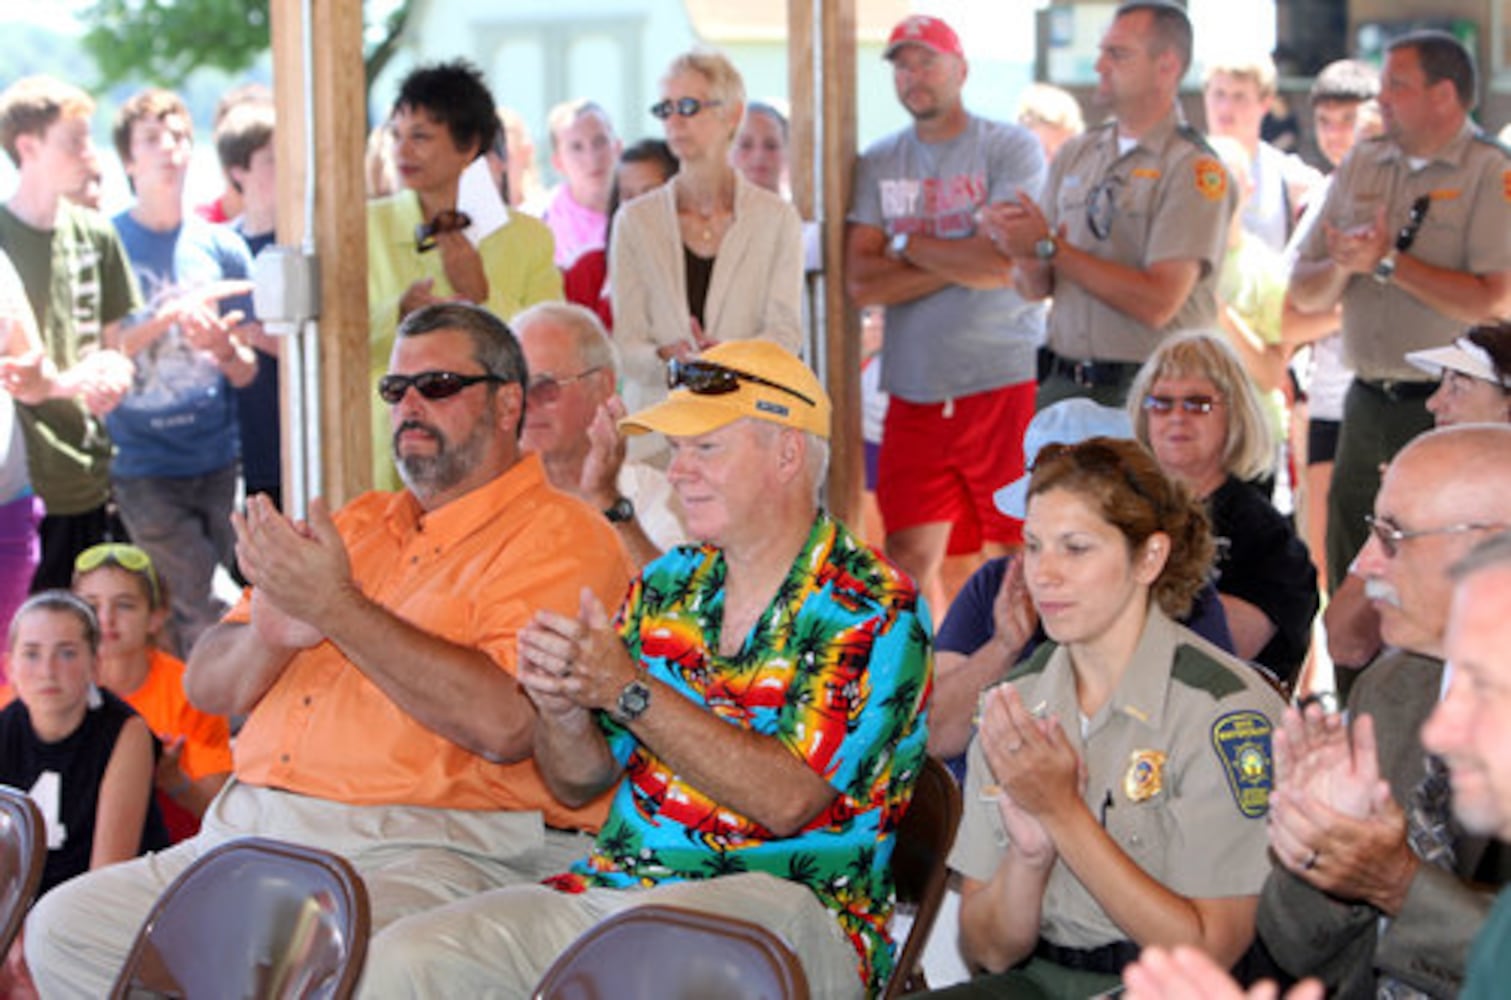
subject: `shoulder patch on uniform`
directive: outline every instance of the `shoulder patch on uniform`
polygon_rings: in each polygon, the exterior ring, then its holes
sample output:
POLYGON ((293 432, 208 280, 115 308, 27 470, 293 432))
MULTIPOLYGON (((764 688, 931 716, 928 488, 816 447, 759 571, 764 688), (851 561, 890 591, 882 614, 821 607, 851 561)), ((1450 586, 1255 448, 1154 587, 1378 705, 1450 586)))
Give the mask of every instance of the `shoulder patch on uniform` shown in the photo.
POLYGON ((1227 192, 1229 177, 1227 170, 1218 159, 1208 156, 1201 156, 1193 164, 1195 187, 1201 195, 1210 201, 1217 201, 1224 197, 1227 192))
POLYGON ((1050 659, 1054 652, 1058 648, 1056 643, 1047 640, 1039 646, 1028 659, 1017 665, 1006 676, 1005 681, 1010 682, 1044 672, 1050 659))
POLYGON ((1245 689, 1245 685, 1231 670, 1199 648, 1188 643, 1183 643, 1177 647, 1171 673, 1172 679, 1192 688, 1206 692, 1218 701, 1245 689))
POLYGON ((1262 818, 1267 814, 1269 797, 1273 784, 1272 722, 1265 714, 1254 710, 1239 710, 1222 715, 1213 724, 1211 734, 1213 747, 1222 766, 1239 813, 1250 819, 1262 818))

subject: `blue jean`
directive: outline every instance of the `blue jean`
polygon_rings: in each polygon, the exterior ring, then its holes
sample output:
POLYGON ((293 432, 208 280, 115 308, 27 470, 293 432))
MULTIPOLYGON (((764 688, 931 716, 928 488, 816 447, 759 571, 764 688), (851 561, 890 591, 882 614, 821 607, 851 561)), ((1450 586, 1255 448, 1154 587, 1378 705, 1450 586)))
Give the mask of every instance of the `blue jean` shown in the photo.
POLYGON ((235 463, 204 475, 184 478, 114 477, 113 484, 120 512, 133 542, 149 554, 171 597, 170 645, 186 658, 201 633, 219 620, 226 607, 212 592, 212 579, 217 565, 231 566, 235 538, 229 521, 234 505, 238 470, 235 463))

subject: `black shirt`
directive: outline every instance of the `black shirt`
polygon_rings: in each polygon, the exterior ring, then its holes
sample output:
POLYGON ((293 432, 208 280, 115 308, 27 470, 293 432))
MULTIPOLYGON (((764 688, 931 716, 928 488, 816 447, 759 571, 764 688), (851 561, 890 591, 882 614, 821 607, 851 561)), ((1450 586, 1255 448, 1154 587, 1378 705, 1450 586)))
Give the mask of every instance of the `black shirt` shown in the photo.
MULTIPOLYGON (((26 706, 18 699, 0 711, 0 782, 26 791, 41 810, 46 822, 49 848, 39 895, 90 868, 100 787, 121 730, 127 720, 137 713, 111 692, 99 688, 101 704, 88 710, 78 729, 55 744, 44 742, 33 729, 26 706)), ((169 838, 155 801, 150 801, 139 854, 168 847, 169 838)))

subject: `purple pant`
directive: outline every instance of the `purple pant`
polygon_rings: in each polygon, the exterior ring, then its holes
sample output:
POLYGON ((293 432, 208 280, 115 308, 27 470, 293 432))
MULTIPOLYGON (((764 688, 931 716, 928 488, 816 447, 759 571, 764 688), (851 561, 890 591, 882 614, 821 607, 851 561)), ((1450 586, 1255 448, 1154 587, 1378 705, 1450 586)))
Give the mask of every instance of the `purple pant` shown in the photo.
POLYGON ((43 512, 41 501, 33 495, 28 495, 0 505, 0 628, 7 629, 14 614, 27 597, 30 583, 40 559, 40 546, 37 531, 43 512))

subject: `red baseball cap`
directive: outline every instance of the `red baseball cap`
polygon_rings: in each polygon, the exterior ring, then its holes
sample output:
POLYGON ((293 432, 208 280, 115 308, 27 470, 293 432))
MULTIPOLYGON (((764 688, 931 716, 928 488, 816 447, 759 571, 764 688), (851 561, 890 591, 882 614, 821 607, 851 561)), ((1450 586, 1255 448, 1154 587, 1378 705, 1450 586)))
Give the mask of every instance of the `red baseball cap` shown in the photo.
POLYGON ((955 31, 941 19, 924 15, 912 15, 899 22, 890 35, 882 57, 890 60, 898 48, 907 44, 920 44, 938 53, 964 58, 963 48, 955 31))

